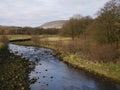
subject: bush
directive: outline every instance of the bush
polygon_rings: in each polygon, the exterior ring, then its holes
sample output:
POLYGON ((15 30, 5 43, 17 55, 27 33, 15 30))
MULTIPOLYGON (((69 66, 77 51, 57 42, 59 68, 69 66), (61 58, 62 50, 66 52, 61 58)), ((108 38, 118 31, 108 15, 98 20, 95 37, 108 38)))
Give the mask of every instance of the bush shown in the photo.
POLYGON ((91 54, 92 58, 95 58, 93 59, 97 60, 105 62, 108 62, 113 61, 113 63, 116 59, 118 54, 117 55, 117 51, 115 47, 111 45, 101 45, 103 46, 98 45, 95 47, 91 48, 90 52, 91 50, 91 54))
POLYGON ((0 37, 0 42, 4 44, 6 47, 9 41, 7 36, 4 35, 0 37))
POLYGON ((40 40, 39 36, 32 36, 32 40, 36 45, 40 44, 40 40))

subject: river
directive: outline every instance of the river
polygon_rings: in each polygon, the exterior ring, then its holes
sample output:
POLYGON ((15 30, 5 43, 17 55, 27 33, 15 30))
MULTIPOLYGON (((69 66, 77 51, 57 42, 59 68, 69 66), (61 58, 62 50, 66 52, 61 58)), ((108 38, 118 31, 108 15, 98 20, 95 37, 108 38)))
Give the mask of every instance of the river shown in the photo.
POLYGON ((120 85, 111 83, 112 82, 107 81, 99 80, 93 77, 87 73, 86 73, 82 70, 78 70, 68 65, 61 61, 56 57, 55 58, 52 54, 53 51, 49 49, 43 48, 34 47, 30 46, 23 46, 11 44, 9 44, 9 48, 10 52, 15 54, 16 55, 21 56, 21 58, 24 58, 29 60, 35 62, 35 66, 34 70, 32 70, 29 74, 29 76, 30 80, 34 78, 37 79, 35 83, 30 84, 30 89, 33 90, 120 90, 120 85))

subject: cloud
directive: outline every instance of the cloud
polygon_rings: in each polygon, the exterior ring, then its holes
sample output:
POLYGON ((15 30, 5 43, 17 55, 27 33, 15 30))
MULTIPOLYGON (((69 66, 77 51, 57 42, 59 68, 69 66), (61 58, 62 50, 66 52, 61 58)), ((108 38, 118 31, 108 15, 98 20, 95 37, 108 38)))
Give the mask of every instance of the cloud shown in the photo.
POLYGON ((26 26, 39 26, 44 23, 49 21, 63 19, 68 19, 74 14, 80 14, 84 16, 89 15, 94 17, 96 12, 102 7, 103 7, 106 2, 110 0, 0 0, 0 24, 3 25, 9 25, 26 26))

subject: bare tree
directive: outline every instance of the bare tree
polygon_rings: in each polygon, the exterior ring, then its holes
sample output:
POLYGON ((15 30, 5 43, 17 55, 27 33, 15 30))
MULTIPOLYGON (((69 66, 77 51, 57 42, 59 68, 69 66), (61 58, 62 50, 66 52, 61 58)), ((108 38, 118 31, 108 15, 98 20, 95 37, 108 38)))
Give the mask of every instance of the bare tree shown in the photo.
MULTIPOLYGON (((100 38, 99 40, 102 42, 107 43, 112 45, 114 43, 118 44, 119 40, 120 32, 119 24, 120 26, 119 22, 120 24, 120 0, 112 0, 107 3, 106 4, 103 9, 101 9, 100 13, 99 11, 98 20, 99 31, 98 34, 99 32, 98 38, 100 38)), ((118 46, 117 44, 116 46, 118 46)))
POLYGON ((80 17, 76 16, 76 17, 70 19, 63 27, 61 31, 61 33, 65 36, 70 36, 72 39, 73 40, 77 37, 81 36, 79 35, 84 35, 86 38, 86 29, 88 25, 92 22, 92 18, 88 16, 84 17, 80 17))

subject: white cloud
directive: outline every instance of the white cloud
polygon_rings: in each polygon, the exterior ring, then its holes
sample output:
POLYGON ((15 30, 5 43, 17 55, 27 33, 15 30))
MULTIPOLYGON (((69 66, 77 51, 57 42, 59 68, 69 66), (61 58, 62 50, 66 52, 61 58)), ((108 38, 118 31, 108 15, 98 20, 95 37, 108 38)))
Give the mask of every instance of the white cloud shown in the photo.
POLYGON ((102 7, 103 7, 105 2, 110 1, 108 0, 0 0, 0 24, 3 25, 11 25, 28 26, 39 26, 39 25, 48 21, 63 19, 67 19, 74 14, 78 14, 79 13, 83 15, 83 16, 88 15, 94 16, 95 13, 102 7))

